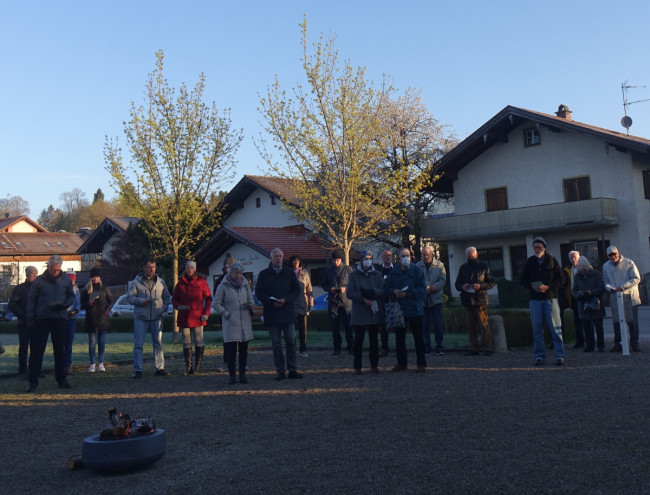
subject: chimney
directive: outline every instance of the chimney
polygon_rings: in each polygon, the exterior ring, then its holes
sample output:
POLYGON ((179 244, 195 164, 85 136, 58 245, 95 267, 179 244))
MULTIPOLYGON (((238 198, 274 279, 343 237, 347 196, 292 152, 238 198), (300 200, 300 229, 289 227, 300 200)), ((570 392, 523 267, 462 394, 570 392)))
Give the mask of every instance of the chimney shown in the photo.
POLYGON ((568 107, 568 106, 562 104, 558 106, 558 110, 555 115, 566 120, 571 121, 572 119, 572 113, 568 107))

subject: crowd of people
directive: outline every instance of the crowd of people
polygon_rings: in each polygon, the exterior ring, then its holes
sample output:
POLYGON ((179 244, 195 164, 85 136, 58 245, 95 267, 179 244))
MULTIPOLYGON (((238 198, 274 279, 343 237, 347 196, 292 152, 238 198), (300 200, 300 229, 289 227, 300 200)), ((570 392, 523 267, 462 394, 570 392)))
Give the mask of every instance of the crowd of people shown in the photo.
MULTIPOLYGON (((156 260, 146 259, 141 272, 128 284, 127 301, 134 306, 133 349, 133 379, 142 379, 144 339, 150 333, 156 376, 168 376, 162 344, 162 317, 171 303, 177 311, 176 325, 182 330, 185 376, 200 373, 205 348, 203 331, 212 308, 222 319, 224 361, 230 384, 248 384, 248 346, 253 337, 254 294, 262 303, 264 325, 271 339, 276 380, 301 379, 304 375, 298 371, 297 356, 308 358, 307 323, 314 300, 311 279, 296 254, 285 264, 283 249, 272 249, 269 266, 260 272, 253 287, 244 276, 244 267, 230 256, 212 294, 205 278, 198 274, 195 261, 187 261, 179 281, 171 294, 164 280, 156 274, 156 260)), ((344 335, 347 353, 353 356, 354 373, 363 374, 363 345, 368 334, 370 372, 379 373, 379 358, 388 354, 388 333, 394 331, 397 361, 390 371, 399 372, 408 370, 407 328, 413 337, 417 373, 426 372, 428 354, 444 355, 442 312, 447 275, 444 264, 434 256, 432 246, 424 246, 421 260, 415 263, 408 248, 400 249, 394 265, 392 251, 381 252, 381 262, 375 264, 371 251, 362 251, 356 268, 343 263, 343 251, 334 249, 321 286, 328 295, 328 310, 333 342, 333 355, 341 355, 344 335), (435 347, 430 343, 433 332, 435 347)), ((540 236, 532 242, 533 253, 524 264, 520 283, 528 292, 536 367, 546 363, 545 326, 550 330, 555 365, 564 366, 564 309, 573 309, 576 337, 574 348, 584 348, 584 352, 604 351, 605 293, 621 294, 624 314, 619 315, 618 298, 612 297, 615 339, 611 352, 622 352, 620 320, 629 326, 630 350, 640 352, 638 318, 640 273, 632 260, 623 257, 614 245, 607 248, 608 259, 599 274, 581 254, 571 250, 565 269, 546 249, 546 241, 540 236)), ((72 343, 80 309, 86 312, 84 328, 88 335, 89 373, 107 371, 104 362, 106 333, 110 328, 108 313, 114 300, 110 290, 102 283, 100 269, 92 268, 89 281, 79 292, 73 271, 61 272, 62 258, 56 255, 48 259, 46 271, 39 276, 34 266, 25 268, 25 281, 14 288, 8 307, 18 318, 18 374, 28 380, 27 392, 34 392, 39 384, 44 352, 50 335, 54 354, 55 378, 60 388, 71 388, 66 376, 71 372, 72 343)), ((466 261, 459 268, 454 285, 466 314, 469 347, 465 356, 490 355, 494 353, 487 311, 489 290, 496 286, 488 264, 479 260, 477 248, 466 248, 466 261)))

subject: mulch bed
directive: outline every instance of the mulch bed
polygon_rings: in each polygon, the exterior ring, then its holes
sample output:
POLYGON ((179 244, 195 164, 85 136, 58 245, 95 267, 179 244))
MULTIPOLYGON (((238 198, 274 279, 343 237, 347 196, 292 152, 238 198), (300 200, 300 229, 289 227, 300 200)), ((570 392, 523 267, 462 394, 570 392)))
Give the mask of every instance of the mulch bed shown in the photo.
POLYGON ((146 363, 143 380, 130 380, 131 366, 112 366, 107 373, 76 373, 70 377, 73 390, 58 390, 51 375, 43 379, 36 395, 22 393, 25 383, 12 378, 0 381, 3 445, 0 483, 5 493, 115 494, 119 493, 160 494, 232 493, 237 494, 412 494, 416 493, 581 494, 650 494, 650 441, 647 430, 650 401, 650 352, 624 356, 567 350, 566 366, 533 367, 532 349, 521 349, 503 355, 466 357, 459 353, 428 357, 427 373, 386 371, 395 363, 394 355, 380 359, 381 374, 352 374, 352 356, 330 356, 328 351, 316 351, 298 362, 306 378, 276 382, 270 350, 255 350, 250 355, 249 385, 227 385, 227 374, 215 370, 221 363, 221 355, 208 356, 202 375, 183 377, 181 360, 168 360, 171 377, 154 377, 152 363, 146 363), (108 423, 107 410, 112 406, 135 417, 149 415, 168 433, 168 454, 152 466, 140 471, 106 475, 87 470, 67 471, 66 458, 81 451, 83 438, 99 432, 108 423))

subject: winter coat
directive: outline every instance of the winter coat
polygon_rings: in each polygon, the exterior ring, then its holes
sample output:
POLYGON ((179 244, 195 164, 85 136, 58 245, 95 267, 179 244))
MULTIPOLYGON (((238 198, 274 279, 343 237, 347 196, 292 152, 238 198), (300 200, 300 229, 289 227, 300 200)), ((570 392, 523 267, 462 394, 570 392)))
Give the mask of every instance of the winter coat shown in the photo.
MULTIPOLYGON (((638 270, 635 264, 632 260, 620 256, 619 262, 615 264, 608 260, 603 266, 603 280, 605 285, 623 289, 623 296, 625 311, 626 321, 631 322, 633 318, 632 306, 641 305, 641 301, 638 288, 641 278, 638 270)), ((612 293, 610 297, 610 303, 612 310, 612 314, 614 321, 619 321, 618 308, 616 293, 612 293)), ((610 290, 606 286, 606 290, 610 290)))
POLYGON ((379 307, 383 300, 383 277, 381 273, 377 271, 372 266, 368 271, 364 271, 359 267, 349 275, 346 294, 352 302, 351 315, 351 325, 355 326, 376 325, 382 323, 383 317, 379 307), (362 299, 367 299, 377 301, 377 311, 373 313, 372 309, 362 299))
POLYGON ((560 266, 556 259, 546 251, 540 263, 535 255, 528 258, 525 263, 522 274, 521 281, 522 286, 529 290, 529 295, 531 300, 549 300, 557 298, 558 291, 563 283, 563 279, 560 266), (533 282, 542 282, 543 285, 547 285, 549 288, 546 292, 542 293, 535 291, 532 287, 533 282))
POLYGON ((426 290, 426 284, 423 271, 412 262, 407 269, 403 270, 401 265, 396 265, 389 273, 385 283, 385 292, 391 294, 396 290, 400 290, 407 286, 406 297, 396 299, 402 308, 405 317, 424 316, 424 297, 426 290))
POLYGON ((476 259, 477 260, 468 261, 460 266, 455 284, 455 288, 459 291, 462 305, 467 306, 484 306, 488 304, 489 300, 487 291, 491 289, 496 285, 487 264, 476 259), (477 283, 480 284, 479 291, 467 292, 462 289, 465 284, 473 285, 477 283))
POLYGON ((171 299, 171 296, 163 279, 154 274, 152 280, 148 281, 144 278, 144 273, 140 273, 130 283, 127 292, 127 303, 134 305, 134 319, 151 321, 161 319, 164 313, 166 313, 171 299), (145 299, 150 300, 145 305, 145 299))
POLYGON ((236 287, 227 275, 218 286, 212 305, 215 310, 222 318, 223 342, 246 342, 253 339, 251 315, 249 308, 254 305, 251 287, 248 281, 244 277, 240 287, 236 287))
POLYGON ((200 320, 202 316, 209 316, 212 303, 212 296, 207 281, 199 275, 189 278, 184 274, 174 288, 172 300, 173 307, 178 310, 176 323, 179 328, 194 328, 207 325, 207 321, 200 320), (179 309, 179 306, 189 306, 189 309, 179 309))
POLYGON ((32 284, 28 296, 27 321, 46 319, 68 319, 68 313, 67 308, 74 303, 75 297, 71 280, 61 271, 56 277, 52 277, 47 270, 46 272, 36 278, 32 284))
POLYGON ((78 318, 78 314, 81 308, 80 292, 77 286, 73 283, 74 300, 72 304, 67 308, 68 316, 68 320, 72 319, 76 320, 78 318))
POLYGON ((605 308, 603 298, 605 291, 604 283, 601 274, 595 270, 591 269, 584 275, 579 272, 574 276, 574 283, 572 292, 572 296, 577 300, 579 318, 583 320, 593 320, 602 319, 605 315, 605 308), (600 309, 596 311, 589 310, 585 310, 585 303, 593 300, 595 298, 599 299, 600 309), (589 290, 592 294, 586 294, 589 290))
POLYGON ((108 331, 110 328, 110 321, 107 313, 111 307, 113 302, 113 297, 111 292, 108 287, 104 286, 102 283, 96 284, 89 282, 84 288, 81 293, 80 299, 82 308, 86 309, 86 314, 84 326, 87 333, 108 331))
POLYGON ((26 281, 14 287, 10 296, 8 304, 8 309, 17 317, 19 322, 24 322, 27 318, 28 297, 29 291, 33 283, 26 281))
POLYGON ((324 291, 328 294, 328 307, 345 307, 346 311, 349 313, 351 309, 352 303, 345 293, 337 292, 331 292, 331 288, 338 289, 347 285, 349 276, 353 271, 351 267, 342 263, 337 268, 333 263, 328 265, 325 271, 324 280, 322 287, 324 291))
POLYGON ((443 290, 447 277, 444 263, 434 258, 428 268, 422 259, 416 265, 423 271, 425 278, 426 286, 436 286, 439 290, 432 293, 426 293, 424 303, 424 307, 431 307, 444 303, 443 294, 443 290))
POLYGON ((313 290, 309 274, 304 268, 299 268, 299 271, 297 275, 298 280, 301 285, 301 292, 304 297, 299 297, 295 299, 294 304, 297 316, 305 316, 313 305, 313 290))
POLYGON ((294 302, 297 297, 301 297, 300 286, 297 278, 292 268, 283 266, 277 274, 270 262, 269 267, 259 273, 255 289, 256 295, 262 303, 264 307, 264 322, 265 326, 285 325, 295 323, 296 317, 294 302), (286 299, 286 304, 279 308, 274 308, 272 297, 279 299, 286 299))

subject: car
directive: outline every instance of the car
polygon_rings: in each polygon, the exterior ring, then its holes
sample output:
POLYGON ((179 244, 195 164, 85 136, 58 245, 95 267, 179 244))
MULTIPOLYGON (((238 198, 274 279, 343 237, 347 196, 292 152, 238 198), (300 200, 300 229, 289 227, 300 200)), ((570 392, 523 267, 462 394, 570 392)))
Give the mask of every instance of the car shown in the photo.
POLYGON ((0 303, 0 321, 13 321, 17 320, 17 318, 8 308, 8 303, 0 303))
POLYGON ((326 310, 328 309, 328 294, 326 293, 314 299, 314 304, 311 310, 311 311, 326 310))
MULTIPOLYGON (((128 303, 126 295, 122 295, 113 306, 109 312, 109 316, 133 316, 134 310, 134 306, 128 303)), ((170 303, 168 306, 166 313, 170 315, 173 311, 173 305, 170 303)))

